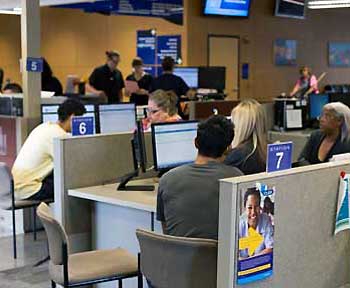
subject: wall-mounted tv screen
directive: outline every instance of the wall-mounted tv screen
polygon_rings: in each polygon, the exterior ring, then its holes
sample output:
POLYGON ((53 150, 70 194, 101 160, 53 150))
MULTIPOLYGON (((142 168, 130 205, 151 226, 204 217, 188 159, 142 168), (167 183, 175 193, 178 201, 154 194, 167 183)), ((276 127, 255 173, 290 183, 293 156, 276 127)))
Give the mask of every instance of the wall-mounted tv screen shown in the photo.
POLYGON ((251 0, 204 0, 204 15, 218 15, 222 16, 243 17, 248 17, 249 15, 250 4, 251 0))
POLYGON ((276 0, 275 14, 276 16, 287 17, 303 19, 305 18, 305 13, 306 1, 308 0, 276 0))

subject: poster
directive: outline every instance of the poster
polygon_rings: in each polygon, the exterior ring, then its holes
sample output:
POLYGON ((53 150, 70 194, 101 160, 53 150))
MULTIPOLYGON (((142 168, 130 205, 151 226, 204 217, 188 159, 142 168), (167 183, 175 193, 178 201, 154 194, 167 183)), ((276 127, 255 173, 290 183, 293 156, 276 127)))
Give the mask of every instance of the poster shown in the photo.
POLYGON ((274 217, 275 187, 269 187, 258 182, 255 187, 248 188, 241 191, 241 213, 238 232, 239 234, 237 257, 238 261, 237 270, 237 284, 241 285, 265 279, 273 275, 273 258, 274 236, 274 217))
POLYGON ((338 195, 338 200, 336 218, 335 231, 334 233, 335 235, 340 232, 347 229, 350 229, 350 218, 349 197, 349 183, 350 175, 343 172, 342 172, 340 176, 339 188, 338 195))
POLYGON ((329 56, 328 54, 329 62, 329 66, 334 67, 350 67, 350 43, 348 42, 330 42, 329 45, 329 56))
POLYGON ((276 39, 274 43, 274 61, 275 65, 282 66, 280 65, 291 66, 295 66, 297 63, 297 42, 298 41, 294 40, 276 39))

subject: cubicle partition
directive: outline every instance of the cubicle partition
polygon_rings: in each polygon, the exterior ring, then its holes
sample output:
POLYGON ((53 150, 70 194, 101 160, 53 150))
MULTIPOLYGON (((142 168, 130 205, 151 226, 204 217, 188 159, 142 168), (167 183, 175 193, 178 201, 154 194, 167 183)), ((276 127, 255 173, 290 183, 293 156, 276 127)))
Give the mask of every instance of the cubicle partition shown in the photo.
POLYGON ((335 221, 340 171, 350 172, 350 163, 340 162, 322 164, 297 168, 275 173, 265 173, 222 180, 220 184, 219 246, 218 257, 218 288, 242 287, 237 284, 238 233, 242 200, 242 192, 259 183, 265 184, 269 187, 275 187, 274 239, 273 256, 273 275, 263 280, 247 284, 243 287, 252 288, 300 287, 317 288, 338 288, 350 283, 350 238, 349 231, 344 231, 334 236, 335 221))

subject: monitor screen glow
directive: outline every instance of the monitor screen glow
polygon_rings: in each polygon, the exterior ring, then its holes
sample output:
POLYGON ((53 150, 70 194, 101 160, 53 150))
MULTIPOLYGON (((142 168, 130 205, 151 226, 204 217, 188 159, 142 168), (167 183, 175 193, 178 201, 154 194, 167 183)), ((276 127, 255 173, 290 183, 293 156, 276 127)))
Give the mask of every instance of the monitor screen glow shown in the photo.
POLYGON ((182 78, 190 88, 198 88, 198 77, 199 69, 195 67, 178 67, 174 69, 174 74, 182 78))
POLYGON ((127 104, 123 104, 99 105, 100 128, 100 132, 103 134, 108 133, 112 133, 133 132, 136 127, 136 112, 134 103, 129 103, 127 104))
POLYGON ((218 15, 222 16, 241 17, 247 17, 249 16, 250 4, 251 0, 204 0, 204 14, 207 15, 218 15))
POLYGON ((152 134, 155 166, 156 170, 168 169, 194 162, 197 154, 197 150, 195 147, 194 143, 197 133, 198 121, 191 121, 189 122, 181 122, 162 124, 156 124, 152 125, 152 134))

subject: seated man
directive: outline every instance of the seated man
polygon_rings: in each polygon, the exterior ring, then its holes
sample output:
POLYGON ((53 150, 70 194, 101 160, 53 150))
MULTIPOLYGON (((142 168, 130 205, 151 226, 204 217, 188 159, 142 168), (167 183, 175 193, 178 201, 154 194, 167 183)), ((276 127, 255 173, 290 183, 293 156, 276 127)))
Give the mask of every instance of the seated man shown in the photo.
POLYGON ((58 137, 65 136, 71 131, 71 120, 73 116, 80 116, 86 113, 84 105, 75 100, 67 100, 58 107, 58 115, 59 119, 57 123, 53 123, 49 122, 40 124, 29 135, 21 149, 15 161, 12 171, 15 188, 15 199, 43 200, 54 197, 53 172, 53 139, 58 137))
POLYGON ((157 204, 157 220, 162 221, 163 233, 171 235, 188 237, 218 239, 219 193, 219 179, 233 177, 243 175, 239 169, 222 163, 224 159, 223 155, 231 143, 234 135, 233 124, 223 116, 218 115, 211 117, 198 125, 197 136, 195 140, 195 145, 198 150, 198 154, 194 163, 176 168, 168 172, 160 179, 159 186, 157 204))

